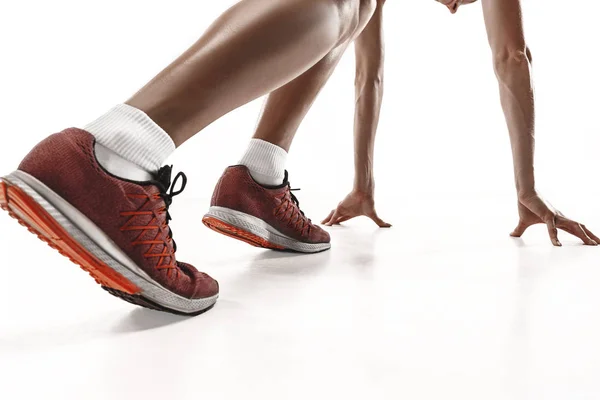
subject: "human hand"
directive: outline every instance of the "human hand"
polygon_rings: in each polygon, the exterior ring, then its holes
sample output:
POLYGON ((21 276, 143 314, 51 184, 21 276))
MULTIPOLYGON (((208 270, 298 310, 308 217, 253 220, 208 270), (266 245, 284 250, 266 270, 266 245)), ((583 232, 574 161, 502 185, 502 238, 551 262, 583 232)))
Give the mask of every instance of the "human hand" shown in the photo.
POLYGON ((354 190, 338 205, 336 209, 331 211, 331 212, 321 223, 328 226, 336 225, 359 216, 367 216, 381 228, 390 228, 392 225, 383 221, 377 214, 375 210, 374 197, 372 194, 354 190))
POLYGON ((567 218, 559 211, 546 202, 538 195, 534 194, 520 199, 518 204, 519 222, 516 228, 510 235, 514 237, 521 237, 527 228, 535 224, 546 223, 550 238, 554 246, 562 246, 558 238, 557 229, 560 229, 577 237, 583 241, 585 245, 595 246, 600 244, 600 239, 583 225, 571 220, 567 218))

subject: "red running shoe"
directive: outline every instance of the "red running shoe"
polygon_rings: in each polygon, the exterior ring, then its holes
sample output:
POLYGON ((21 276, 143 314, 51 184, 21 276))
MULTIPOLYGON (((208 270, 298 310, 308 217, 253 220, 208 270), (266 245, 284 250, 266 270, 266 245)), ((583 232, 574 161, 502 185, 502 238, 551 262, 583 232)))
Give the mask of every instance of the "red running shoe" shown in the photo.
POLYGON ((178 195, 185 188, 186 176, 180 172, 171 186, 171 167, 163 167, 151 182, 137 182, 122 180, 107 173, 98 163, 95 154, 95 139, 89 132, 72 128, 49 137, 36 146, 22 162, 16 171, 0 180, 0 207, 44 241, 87 271, 108 292, 134 304, 162 311, 186 315, 197 315, 209 309, 216 303, 219 289, 216 281, 187 264, 175 261, 176 246, 168 225, 170 218, 168 210, 174 196, 178 195), (183 184, 178 192, 173 190, 180 178, 183 184))
POLYGON ((314 253, 330 249, 330 235, 310 221, 299 208, 299 202, 292 192, 286 171, 284 183, 277 187, 265 187, 257 183, 251 176, 247 167, 243 166, 233 166, 226 170, 217 185, 212 199, 209 211, 203 218, 203 223, 211 229, 223 234, 250 244, 254 246, 278 250, 287 250, 305 253, 314 253))

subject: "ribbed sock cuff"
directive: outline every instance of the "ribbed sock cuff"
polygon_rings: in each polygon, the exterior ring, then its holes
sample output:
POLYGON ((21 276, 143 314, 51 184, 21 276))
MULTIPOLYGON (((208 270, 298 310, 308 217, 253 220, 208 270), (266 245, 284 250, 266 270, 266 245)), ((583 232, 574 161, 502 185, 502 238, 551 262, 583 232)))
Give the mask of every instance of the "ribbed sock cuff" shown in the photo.
POLYGON ((287 159, 287 153, 283 148, 268 142, 258 139, 252 139, 246 151, 239 164, 247 166, 253 178, 260 184, 274 186, 283 183, 285 172, 285 167, 287 159))
POLYGON ((168 134, 141 110, 125 104, 119 104, 95 121, 87 125, 84 129, 89 132, 95 137, 97 142, 111 150, 123 158, 150 172, 158 171, 166 159, 176 148, 174 143, 168 134))

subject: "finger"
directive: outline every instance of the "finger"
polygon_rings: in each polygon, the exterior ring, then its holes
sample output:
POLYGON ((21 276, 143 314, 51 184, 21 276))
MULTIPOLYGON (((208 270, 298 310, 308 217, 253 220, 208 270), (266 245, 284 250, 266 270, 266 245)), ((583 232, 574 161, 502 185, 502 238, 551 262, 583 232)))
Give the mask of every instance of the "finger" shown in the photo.
POLYGON ((580 224, 576 222, 563 217, 557 216, 556 221, 556 226, 560 229, 565 231, 577 237, 584 242, 585 245, 596 246, 598 243, 589 237, 583 228, 580 224))
POLYGON ((523 235, 527 228, 531 226, 531 224, 520 220, 516 228, 511 232, 510 236, 515 237, 520 237, 523 235))
POLYGON ((380 228, 388 228, 392 227, 392 225, 388 223, 387 223, 380 218, 379 217, 376 213, 373 213, 373 214, 369 216, 380 228))
POLYGON ((325 224, 330 221, 333 216, 335 212, 335 210, 332 210, 329 214, 321 223, 321 224, 325 224))
POLYGON ((335 210, 334 214, 333 215, 330 220, 326 223, 324 224, 327 226, 331 226, 335 223, 333 222, 339 218, 340 218, 341 214, 339 211, 340 210, 335 210))
POLYGON ((588 229, 585 225, 581 225, 581 226, 588 236, 593 240, 600 245, 600 238, 599 238, 588 229))
POLYGON ((549 235, 553 245, 558 247, 562 246, 562 245, 558 239, 558 234, 555 219, 557 218, 553 217, 550 221, 547 222, 547 226, 549 235))
POLYGON ((582 232, 581 233, 584 238, 584 244, 592 246, 596 246, 600 243, 596 240, 595 240, 589 236, 587 232, 581 224, 577 223, 576 222, 576 227, 578 232, 582 232))
POLYGON ((560 229, 565 231, 577 237, 581 240, 587 245, 594 246, 599 243, 591 238, 583 228, 584 227, 580 224, 567 218, 560 216, 556 216, 556 226, 560 229))
POLYGON ((347 221, 354 217, 348 216, 342 216, 335 220, 333 223, 337 225, 347 221))

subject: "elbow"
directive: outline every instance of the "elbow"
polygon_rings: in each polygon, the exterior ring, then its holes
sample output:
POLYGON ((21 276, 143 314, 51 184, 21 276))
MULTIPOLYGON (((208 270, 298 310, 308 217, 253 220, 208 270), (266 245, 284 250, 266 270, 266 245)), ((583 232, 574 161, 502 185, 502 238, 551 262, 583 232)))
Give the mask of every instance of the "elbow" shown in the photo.
POLYGON ((376 74, 374 75, 367 75, 365 76, 357 75, 355 85, 355 100, 357 104, 358 104, 364 101, 377 101, 381 102, 383 95, 383 74, 376 74))
POLYGON ((529 75, 529 70, 532 60, 531 52, 529 48, 525 46, 524 48, 514 48, 506 47, 494 52, 494 70, 497 77, 500 82, 506 84, 510 84, 515 78, 525 74, 529 75))
POLYGON ((383 87, 383 71, 379 71, 375 73, 362 73, 358 72, 356 75, 355 84, 356 88, 361 91, 368 88, 379 89, 383 87))

